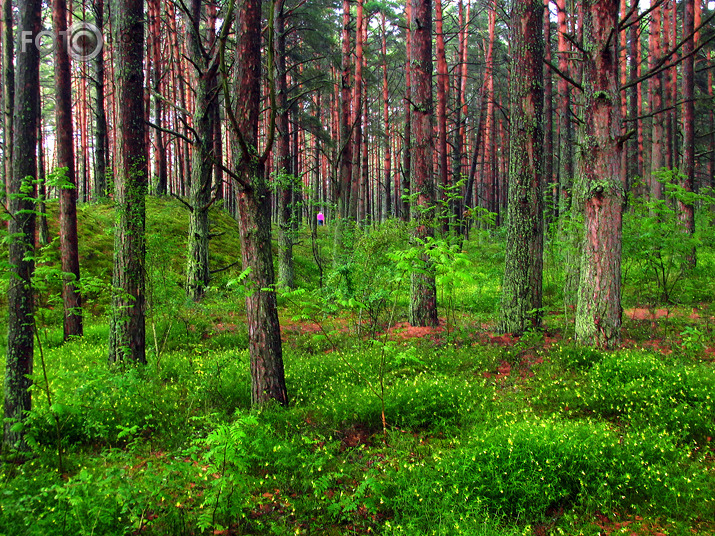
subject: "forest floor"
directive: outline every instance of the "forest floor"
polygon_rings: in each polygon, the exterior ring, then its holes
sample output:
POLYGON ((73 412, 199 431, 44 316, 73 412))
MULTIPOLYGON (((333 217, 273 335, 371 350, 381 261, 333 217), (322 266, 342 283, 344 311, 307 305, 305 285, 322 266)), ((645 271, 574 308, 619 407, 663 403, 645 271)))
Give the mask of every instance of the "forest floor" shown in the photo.
MULTIPOLYGON (((546 254, 544 328, 515 337, 494 332, 503 265, 503 237, 494 232, 477 232, 460 250, 445 248, 446 265, 439 271, 440 326, 418 329, 406 323, 409 279, 402 274, 398 248, 406 246, 405 229, 394 223, 355 233, 349 261, 333 267, 330 228, 320 228, 317 260, 307 232, 298 237, 296 247, 297 290, 278 292, 289 406, 251 410, 243 282, 238 268, 219 272, 204 302, 192 305, 182 296, 185 220, 177 202, 149 200, 147 367, 107 366, 107 345, 112 213, 110 207, 80 207, 81 251, 88 314, 84 338, 62 342, 56 244, 43 250, 36 279, 39 329, 34 379, 34 405, 26 425, 32 454, 24 459, 5 457, 0 468, 0 535, 122 535, 287 534, 506 535, 715 535, 715 361, 714 254, 703 248, 697 271, 678 278, 666 302, 645 261, 626 260, 622 345, 609 353, 574 344, 573 309, 563 306, 563 266, 551 247, 546 254)), ((212 247, 212 269, 230 265, 240 249, 232 220, 218 211, 213 214, 214 232, 226 231, 212 247)))

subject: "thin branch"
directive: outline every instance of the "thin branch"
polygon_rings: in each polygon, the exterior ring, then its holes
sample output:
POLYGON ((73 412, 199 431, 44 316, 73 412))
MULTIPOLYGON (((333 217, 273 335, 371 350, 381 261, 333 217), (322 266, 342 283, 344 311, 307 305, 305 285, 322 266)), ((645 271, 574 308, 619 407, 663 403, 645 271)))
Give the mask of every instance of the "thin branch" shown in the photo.
POLYGON ((194 207, 190 205, 190 204, 173 192, 171 192, 171 196, 175 198, 179 201, 192 213, 194 212, 194 207))
POLYGON ((554 72, 573 86, 580 91, 583 91, 583 87, 579 83, 575 81, 566 74, 561 71, 558 67, 551 62, 544 59, 543 62, 554 72))
MULTIPOLYGON (((634 10, 632 7, 630 11, 619 25, 619 31, 622 31, 639 22, 653 11, 658 8, 663 4, 665 0, 659 0, 651 6, 647 10, 642 13, 635 19, 627 23, 626 22, 634 10)), ((638 7, 639 3, 634 1, 634 7, 638 7)))
POLYGON ((192 145, 196 144, 186 136, 176 131, 162 127, 153 123, 149 120, 145 120, 145 123, 149 126, 157 130, 177 137, 183 140, 192 145))
POLYGON ((225 267, 214 270, 210 270, 209 273, 213 275, 214 274, 229 270, 240 263, 240 261, 237 261, 225 267))
POLYGON ((667 64, 666 63, 686 42, 694 37, 695 33, 699 31, 711 21, 715 16, 715 11, 704 20, 695 30, 685 37, 671 50, 657 61, 656 65, 643 75, 632 80, 619 89, 624 90, 634 86, 639 83, 645 80, 677 65, 686 59, 698 53, 705 46, 715 39, 715 34, 710 36, 696 47, 690 52, 680 57, 675 61, 667 64))

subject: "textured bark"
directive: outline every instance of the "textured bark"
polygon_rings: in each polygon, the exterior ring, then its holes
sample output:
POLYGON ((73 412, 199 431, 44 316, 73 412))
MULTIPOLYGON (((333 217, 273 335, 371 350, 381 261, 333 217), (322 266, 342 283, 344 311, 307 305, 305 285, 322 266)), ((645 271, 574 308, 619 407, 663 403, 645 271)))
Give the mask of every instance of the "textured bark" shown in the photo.
POLYGON ((275 6, 276 79, 276 104, 278 108, 276 120, 275 169, 279 177, 278 192, 278 283, 292 289, 295 285, 295 273, 293 259, 293 189, 292 182, 295 175, 293 168, 290 147, 290 129, 288 100, 287 96, 288 90, 286 64, 286 33, 285 29, 284 0, 278 0, 275 6))
MULTIPOLYGON (((558 110, 559 123, 558 127, 559 139, 559 215, 570 210, 574 171, 573 164, 573 144, 572 123, 570 118, 571 108, 571 87, 563 77, 559 77, 558 82, 559 105, 558 110)), ((565 0, 557 0, 558 12, 558 50, 559 60, 558 65, 560 72, 569 74, 569 64, 568 60, 569 46, 565 35, 568 31, 566 23, 565 0)))
POLYGON ((410 209, 408 197, 410 193, 411 189, 412 151, 412 119, 411 115, 412 81, 412 0, 407 0, 405 6, 406 28, 405 40, 406 46, 405 77, 405 89, 404 106, 405 120, 403 138, 404 138, 403 157, 403 170, 401 178, 400 190, 396 202, 396 206, 399 207, 399 214, 402 220, 407 221, 410 217, 410 209))
MULTIPOLYGON (((153 93, 154 123, 159 126, 164 126, 164 106, 161 96, 161 86, 163 75, 164 62, 161 52, 161 8, 162 2, 158 0, 149 0, 147 3, 150 15, 149 20, 151 27, 151 80, 153 93)), ((155 182, 154 189, 156 195, 163 196, 168 194, 168 178, 166 145, 164 133, 156 129, 154 135, 155 139, 154 150, 155 182)))
MULTIPOLYGON (((435 197, 435 184, 433 168, 434 139, 433 135, 432 58, 432 0, 412 0, 413 15, 412 30, 412 63, 413 69, 412 118, 414 137, 414 144, 412 150, 412 170, 413 192, 415 199, 412 209, 412 219, 414 223, 413 240, 418 247, 422 247, 434 234, 433 222, 435 197)), ((412 276, 409 321, 412 326, 438 326, 436 287, 434 266, 425 253, 417 259, 412 276)))
POLYGON ((621 133, 618 71, 617 40, 612 38, 618 23, 618 0, 589 0, 584 8, 584 48, 587 52, 583 57, 584 75, 584 119, 582 139, 583 145, 580 149, 585 225, 585 232, 576 318, 576 338, 580 343, 609 348, 614 347, 620 340, 621 318, 621 230, 623 190, 620 179, 620 168, 622 145, 619 139, 621 133))
POLYGON ((12 0, 2 0, 2 32, 0 36, 2 43, 2 73, 1 77, 3 94, 2 108, 3 126, 3 175, 6 183, 2 185, 4 194, 9 200, 10 183, 12 175, 12 165, 13 145, 12 141, 14 104, 15 82, 13 54, 13 31, 12 0))
MULTIPOLYGON (((681 186, 688 192, 692 192, 694 188, 695 166, 695 140, 694 81, 694 39, 690 38, 685 41, 682 54, 686 57, 683 63, 683 79, 682 83, 683 93, 683 156, 681 168, 684 178, 681 186)), ((685 232, 689 235, 695 234, 695 212, 693 204, 678 200, 679 216, 685 232)), ((684 16, 683 33, 686 37, 693 33, 694 27, 695 3, 701 0, 684 0, 684 16)), ((694 249, 689 256, 688 263, 693 268, 696 263, 696 253, 694 249)))
MULTIPOLYGON (((663 199, 663 185, 655 178, 654 173, 660 170, 665 164, 665 153, 663 119, 661 115, 663 91, 663 73, 658 73, 649 79, 648 87, 650 106, 652 116, 651 137, 650 169, 648 175, 649 191, 652 199, 663 199)), ((661 44, 660 40, 662 7, 658 7, 653 13, 650 25, 650 62, 651 68, 661 59, 661 44)))
MULTIPOLYGON (((446 57, 443 24, 442 0, 435 0, 436 57, 437 63, 437 143, 438 183, 441 188, 441 197, 443 202, 447 202, 447 189, 451 184, 448 166, 447 141, 447 115, 448 83, 448 69, 446 57)), ((449 226, 449 217, 448 213, 443 221, 443 231, 447 233, 449 226)))
POLYGON ((351 142, 352 130, 350 60, 350 0, 343 0, 342 54, 340 98, 341 113, 340 118, 340 150, 339 175, 336 192, 339 213, 343 218, 348 216, 350 203, 353 159, 353 147, 351 142))
POLYGON ((362 145, 363 124, 362 120, 363 76, 363 29, 364 21, 363 4, 364 0, 356 0, 356 7, 355 58, 352 104, 351 142, 353 146, 352 156, 353 158, 350 199, 348 217, 355 222, 359 220, 359 201, 361 178, 361 151, 364 149, 362 145))
MULTIPOLYGON (((553 171, 554 154, 553 117, 553 79, 551 69, 545 64, 543 73, 544 81, 543 128, 544 134, 543 159, 544 195, 547 208, 548 224, 555 219, 558 202, 558 183, 553 171)), ((544 0, 543 24, 544 58, 549 64, 552 60, 551 47, 551 25, 549 4, 551 0, 544 0)))
POLYGON ((191 208, 189 219, 186 292, 188 297, 195 301, 201 300, 210 281, 209 262, 209 212, 212 196, 212 181, 214 141, 213 137, 215 129, 213 122, 212 103, 216 100, 218 91, 217 82, 218 63, 217 56, 210 56, 203 45, 200 24, 203 0, 192 0, 187 22, 190 26, 188 38, 188 51, 191 59, 192 71, 192 84, 195 90, 195 104, 193 120, 193 126, 196 136, 193 144, 189 201, 191 208))
MULTIPOLYGON (((643 170, 641 169, 642 157, 639 153, 638 145, 638 141, 642 136, 642 121, 636 118, 639 116, 638 105, 638 95, 641 90, 641 84, 639 83, 628 89, 628 116, 631 120, 629 127, 635 130, 635 135, 631 137, 626 146, 627 158, 626 160, 628 169, 627 174, 630 183, 635 176, 643 177, 643 170)), ((638 25, 634 24, 629 27, 629 54, 628 61, 631 81, 638 77, 638 66, 640 62, 638 55, 638 50, 639 30, 638 25)), ((637 7, 633 17, 639 16, 637 7)), ((639 1, 637 0, 631 0, 631 3, 639 1)))
POLYGON ((126 359, 145 364, 145 198, 147 187, 147 152, 145 132, 143 59, 144 53, 144 13, 142 0, 116 0, 111 14, 114 33, 117 121, 118 150, 115 174, 115 232, 112 311, 110 325, 109 362, 118 362, 126 359))
POLYGON ((54 48, 55 100, 57 142, 56 145, 58 166, 66 169, 65 176, 66 184, 59 192, 59 201, 60 251, 63 276, 62 295, 64 310, 64 320, 63 324, 65 340, 73 336, 81 336, 83 332, 81 297, 78 286, 80 271, 78 252, 77 217, 76 207, 77 199, 77 186, 73 142, 72 97, 70 60, 66 44, 67 24, 67 5, 65 0, 53 0, 53 23, 56 46, 54 48))
MULTIPOLYGON (((465 17, 463 1, 459 0, 458 6, 459 42, 456 83, 455 111, 452 163, 452 172, 453 180, 458 181, 462 180, 464 172, 463 165, 466 142, 465 137, 465 121, 468 115, 466 104, 467 58, 467 30, 469 14, 469 6, 465 17)), ((461 215, 463 211, 464 199, 457 199, 453 201, 450 213, 461 228, 461 215)))
MULTIPOLYGON (((237 126, 243 141, 234 155, 235 167, 241 178, 237 194, 242 260, 244 269, 251 269, 248 278, 249 292, 246 297, 247 319, 252 387, 252 403, 259 406, 273 399, 283 405, 289 404, 285 382, 276 295, 274 290, 275 280, 271 247, 270 197, 265 178, 265 163, 266 153, 258 155, 258 134, 260 98, 261 64, 261 0, 242 0, 236 15, 237 31, 236 55, 243 60, 236 65, 237 84, 235 93, 237 126)), ((270 142, 266 150, 270 150, 270 142)))
POLYGON ((481 181, 482 189, 481 196, 484 201, 484 207, 491 212, 496 212, 496 199, 495 190, 496 186, 494 169, 495 165, 495 151, 494 140, 495 136, 494 117, 494 101, 495 97, 494 88, 494 60, 493 55, 495 38, 496 0, 489 6, 488 25, 489 39, 487 49, 485 71, 486 111, 484 130, 484 155, 481 181))
MULTIPOLYGON (((39 78, 40 52, 32 45, 18 40, 15 88, 12 174, 9 183, 9 210, 12 217, 9 224, 10 241, 8 261, 10 268, 8 295, 8 311, 6 367, 4 382, 4 430, 3 443, 5 452, 12 448, 26 449, 23 431, 12 431, 13 424, 24 421, 27 411, 31 410, 31 375, 33 371, 34 332, 32 276, 34 265, 35 208, 34 204, 35 190, 34 181, 37 171, 36 153, 40 87, 39 78)), ((41 0, 20 0, 17 4, 19 16, 17 31, 19 36, 28 31, 33 37, 39 33, 41 21, 41 0)))
POLYGON ((384 221, 392 216, 392 163, 391 140, 391 130, 389 108, 389 91, 388 78, 387 45, 386 20, 385 12, 381 11, 381 17, 382 41, 381 45, 383 74, 382 85, 383 109, 384 141, 384 181, 382 185, 384 203, 382 213, 382 221, 384 221))
POLYGON ((538 327, 541 323, 543 256, 543 127, 543 54, 544 46, 542 30, 543 24, 543 0, 516 0, 512 9, 511 26, 512 67, 511 102, 510 110, 511 124, 509 179, 509 194, 504 281, 499 325, 502 332, 520 334, 530 327, 538 327))

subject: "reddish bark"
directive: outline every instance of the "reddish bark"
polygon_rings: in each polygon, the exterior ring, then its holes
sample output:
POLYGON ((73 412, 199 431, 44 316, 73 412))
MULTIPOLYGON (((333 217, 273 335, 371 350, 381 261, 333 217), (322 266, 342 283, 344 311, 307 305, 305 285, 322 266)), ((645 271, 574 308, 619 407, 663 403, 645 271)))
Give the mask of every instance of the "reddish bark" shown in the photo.
MULTIPOLYGON (((448 70, 446 58, 443 22, 442 0, 435 0, 435 15, 437 74, 437 146, 439 186, 442 188, 441 195, 443 203, 447 198, 447 190, 451 182, 449 178, 448 167, 447 140, 447 114, 448 70)), ((443 222, 443 230, 447 232, 449 220, 448 216, 443 222)))
POLYGON ((612 36, 618 25, 618 0, 588 0, 584 12, 584 49, 591 52, 584 54, 584 118, 580 168, 583 172, 585 231, 576 317, 576 337, 579 342, 602 347, 614 347, 620 340, 621 316, 621 231, 623 191, 620 179, 620 169, 622 143, 619 139, 621 134, 617 42, 612 36))
POLYGON ((342 56, 341 73, 340 101, 341 105, 340 130, 339 177, 336 186, 336 200, 340 217, 347 217, 349 213, 351 190, 353 158, 353 149, 351 141, 352 131, 351 96, 350 61, 350 0, 343 0, 342 56))
POLYGON ((494 79, 493 75, 494 65, 493 55, 494 51, 496 13, 497 5, 495 0, 489 8, 488 28, 489 36, 486 60, 485 74, 486 88, 486 120, 484 128, 484 155, 482 176, 483 196, 485 203, 485 208, 491 212, 496 212, 496 201, 495 190, 496 186, 494 168, 495 163, 494 152, 495 125, 494 118, 494 79))
MULTIPOLYGON (((684 55, 682 84, 683 90, 683 149, 682 172, 684 177, 681 185, 686 192, 692 192, 694 188, 695 166, 695 145, 694 78, 694 38, 685 39, 683 47, 683 55, 684 55)), ((695 213, 693 204, 679 200, 678 205, 680 216, 685 232, 691 236, 695 233, 695 213)), ((701 0, 684 0, 684 10, 683 33, 686 37, 693 33, 694 27, 695 4, 701 0)), ((690 267, 695 266, 696 260, 694 248, 689 258, 690 267)))
MULTIPOLYGON (((432 57, 432 0, 413 0, 413 20, 412 55, 414 91, 412 95, 412 119, 414 135, 414 145, 412 149, 412 169, 413 191, 415 195, 412 218, 416 225, 413 234, 416 244, 425 244, 434 234, 432 223, 432 212, 435 200, 433 162, 434 140, 433 136, 432 57)), ((438 326, 436 288, 434 268, 427 254, 423 254, 416 261, 412 279, 409 321, 412 326, 438 326)))
POLYGON ((55 89, 57 136, 57 151, 58 167, 66 169, 65 175, 66 185, 60 189, 60 248, 63 277, 62 296, 64 308, 64 338, 68 339, 72 336, 81 336, 83 332, 82 323, 81 297, 78 286, 80 274, 78 251, 77 220, 76 204, 77 200, 77 183, 75 173, 73 138, 71 70, 68 49, 66 45, 67 25, 67 6, 65 0, 53 0, 53 24, 57 46, 54 48, 55 89))
POLYGON ((389 95, 388 74, 387 51, 387 43, 386 20, 385 11, 381 11, 382 37, 381 49, 383 64, 383 85, 382 89, 383 105, 384 145, 384 182, 381 188, 383 192, 384 200, 382 216, 382 221, 390 218, 392 214, 392 173, 391 130, 389 108, 389 95))
MULTIPOLYGON (((545 192, 548 222, 555 220, 556 208, 558 201, 558 185, 557 178, 553 172, 554 149, 553 128, 553 82, 552 73, 548 65, 544 65, 543 79, 544 83, 543 125, 544 137, 543 160, 543 178, 545 185, 545 192)), ((551 39, 550 0, 544 0, 543 21, 544 58, 546 63, 551 63, 552 59, 551 48, 551 39)))
POLYGON ((412 120, 411 113, 412 85, 412 12, 413 8, 412 4, 412 0, 407 0, 405 8, 406 26, 406 33, 405 37, 406 47, 405 76, 405 90, 404 105, 405 115, 404 136, 403 159, 403 171, 398 196, 399 200, 397 204, 400 208, 400 216, 402 220, 407 221, 410 217, 410 210, 408 198, 410 194, 411 190, 412 150, 412 120))
MULTIPOLYGON (((573 182, 573 171, 572 126, 570 118, 571 96, 571 89, 564 77, 559 77, 557 90, 560 97, 558 106, 559 122, 558 126, 559 146, 559 214, 569 210, 571 203, 571 189, 573 182)), ((569 46, 566 37, 568 31, 566 21, 565 0, 556 0, 558 11, 557 17, 558 29, 558 54, 559 58, 558 67, 561 73, 569 74, 569 64, 568 60, 569 46)))
MULTIPOLYGON (((663 195, 663 187, 653 174, 665 166, 665 160, 664 133, 662 113, 663 81, 663 74, 659 73, 649 79, 648 87, 650 106, 652 117, 651 140, 650 171, 648 176, 650 197, 654 199, 661 199, 663 195)), ((651 68, 661 59, 661 42, 660 38, 661 30, 662 6, 654 10, 650 25, 650 64, 651 68)))
MULTIPOLYGON (((232 127, 238 140, 238 150, 234 153, 242 260, 245 269, 250 269, 246 302, 252 384, 251 391, 253 405, 262 405, 272 400, 287 406, 288 401, 283 364, 271 243, 270 197, 265 175, 266 161, 272 145, 272 136, 267 136, 264 154, 258 153, 261 91, 261 0, 244 0, 236 13, 237 34, 236 53, 243 60, 236 65, 236 86, 234 96, 236 107, 232 127)), ((227 99, 227 108, 233 106, 227 99)))

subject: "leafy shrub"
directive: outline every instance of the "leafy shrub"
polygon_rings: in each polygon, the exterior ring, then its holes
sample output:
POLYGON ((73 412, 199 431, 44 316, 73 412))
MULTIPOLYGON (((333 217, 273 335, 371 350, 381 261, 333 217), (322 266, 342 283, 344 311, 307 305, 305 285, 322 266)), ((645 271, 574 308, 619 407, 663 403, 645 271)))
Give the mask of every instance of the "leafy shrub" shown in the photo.
POLYGON ((593 387, 586 401, 587 407, 606 417, 623 417, 640 426, 653 426, 664 430, 684 441, 703 442, 715 432, 715 416, 713 412, 715 401, 715 371, 707 364, 686 365, 669 362, 664 357, 640 351, 624 351, 608 355, 593 367, 590 377, 593 387))
POLYGON ((434 465, 421 460, 401 464, 391 475, 385 494, 398 519, 422 520, 419 529, 425 531, 443 511, 461 512, 467 517, 486 510, 494 516, 524 517, 537 520, 552 508, 574 504, 604 509, 618 507, 655 507, 662 513, 684 512, 686 503, 694 517, 712 507, 711 491, 705 469, 688 467, 688 452, 675 446, 671 438, 656 433, 644 432, 622 435, 611 430, 607 424, 570 422, 548 419, 505 423, 492 429, 476 428, 464 444, 452 450, 433 453, 434 465))

